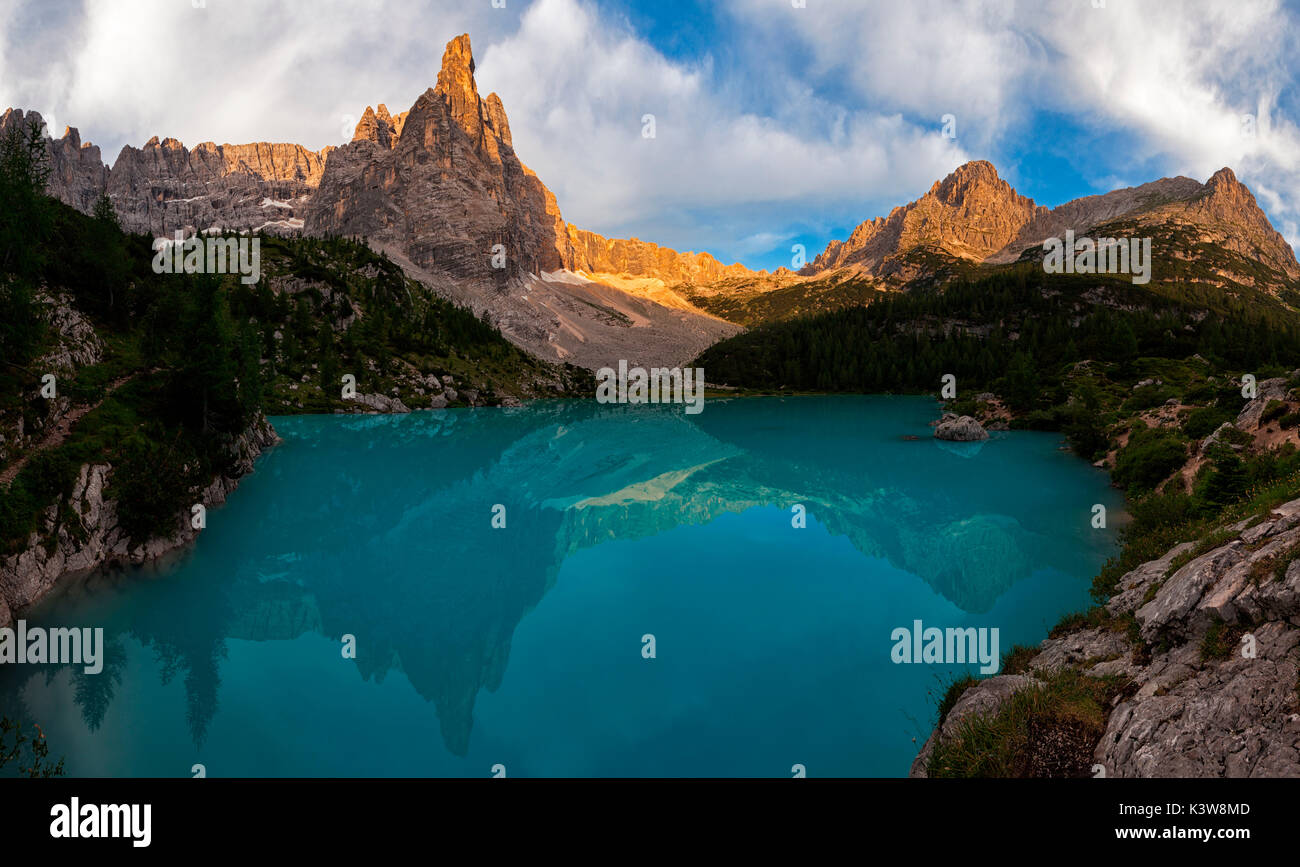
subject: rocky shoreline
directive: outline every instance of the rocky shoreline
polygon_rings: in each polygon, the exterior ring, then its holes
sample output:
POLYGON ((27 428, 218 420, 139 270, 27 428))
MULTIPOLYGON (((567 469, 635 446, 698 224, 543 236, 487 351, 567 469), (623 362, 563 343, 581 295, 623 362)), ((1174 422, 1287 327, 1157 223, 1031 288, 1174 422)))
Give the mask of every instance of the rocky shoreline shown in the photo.
MULTIPOLYGON (((107 463, 81 465, 69 502, 52 504, 43 517, 41 531, 32 534, 24 551, 0 559, 0 627, 11 625, 17 613, 43 599, 61 580, 106 566, 118 564, 138 565, 152 561, 193 541, 200 531, 191 527, 188 514, 178 515, 175 532, 168 537, 156 537, 134 545, 118 525, 116 501, 103 497, 114 467, 107 463), (72 526, 59 515, 76 514, 76 523, 72 526)), ((232 472, 214 479, 195 499, 209 509, 221 504, 235 489, 242 478, 252 472, 257 457, 281 440, 266 418, 262 415, 230 445, 235 464, 232 472)))
MULTIPOLYGON (((1021 653, 999 674, 966 687, 941 717, 911 767, 911 777, 926 777, 954 770, 930 767, 936 747, 960 744, 971 726, 997 717, 1011 699, 1064 673, 1124 685, 1103 710, 1104 728, 1073 744, 1071 756, 1054 767, 1070 766, 1074 774, 1122 777, 1300 776, 1300 498, 1185 542, 1123 574, 1107 604, 1059 626, 1029 654, 1021 653)), ((1247 402, 1234 422, 1226 422, 1192 449, 1187 467, 1199 466, 1211 446, 1228 432, 1268 449, 1284 435, 1264 420, 1265 412, 1298 399, 1282 377, 1260 381, 1257 396, 1247 402)), ((984 419, 990 431, 1004 426, 1000 404, 992 394, 976 398, 997 412, 984 419)), ((975 429, 950 411, 932 425, 975 429)), ((1146 415, 1152 426, 1166 423, 1159 406, 1146 415)), ((1115 452, 1095 465, 1114 471, 1115 452)), ((1134 385, 1135 390, 1158 384, 1149 380, 1134 385)))
POLYGON ((941 720, 912 764, 910 777, 928 777, 935 746, 959 739, 967 722, 995 714, 1021 690, 1042 688, 1044 678, 1067 669, 1092 677, 1118 676, 1129 683, 1111 706, 1104 731, 1090 760, 1078 769, 1085 775, 1115 777, 1298 777, 1300 768, 1300 498, 1276 507, 1263 517, 1243 520, 1200 543, 1185 542, 1122 576, 1117 591, 1101 611, 1073 629, 1054 632, 1025 664, 969 686, 941 720))

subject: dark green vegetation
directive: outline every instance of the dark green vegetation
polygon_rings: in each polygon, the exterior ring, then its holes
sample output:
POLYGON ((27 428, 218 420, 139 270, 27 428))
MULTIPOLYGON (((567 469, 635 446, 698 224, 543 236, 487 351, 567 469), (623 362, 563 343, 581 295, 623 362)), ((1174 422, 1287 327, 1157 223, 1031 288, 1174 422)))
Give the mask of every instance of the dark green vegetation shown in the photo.
POLYGON ((44 237, 49 230, 49 210, 44 192, 49 170, 44 157, 45 147, 39 128, 34 124, 26 133, 13 129, 0 148, 0 255, 0 361, 0 376, 10 375, 26 361, 32 358, 44 332, 33 296, 43 261, 39 249, 31 243, 31 238, 44 237))
POLYGON ((763 326, 710 347, 696 362, 708 370, 710 380, 739 387, 840 392, 937 392, 942 374, 955 374, 962 392, 996 391, 1023 415, 1064 414, 1069 397, 1102 399, 1101 390, 1141 378, 1143 359, 1185 360, 1199 353, 1214 367, 1238 372, 1280 370, 1299 356, 1300 324, 1290 311, 1274 302, 1220 296, 1213 308, 1166 298, 1123 280, 1046 274, 1036 265, 1015 265, 993 271, 982 278, 890 296, 870 305, 763 326))
POLYGON ((1242 623, 1232 627, 1217 617, 1202 637, 1200 648, 1200 656, 1202 663, 1213 659, 1226 660, 1237 646, 1246 630, 1246 626, 1242 623))
POLYGON ((575 367, 552 365, 534 358, 505 339, 496 328, 473 313, 435 295, 403 273, 400 267, 361 243, 343 238, 300 239, 262 238, 262 280, 254 287, 236 283, 229 290, 235 316, 255 320, 269 386, 264 403, 269 413, 328 412, 349 406, 341 397, 341 375, 355 375, 358 393, 397 396, 411 409, 431 406, 425 378, 451 376, 459 389, 474 389, 489 405, 504 397, 555 397, 593 393, 592 375, 575 367))
POLYGON ((74 423, 70 435, 46 448, 16 454, 8 442, 7 462, 29 459, 0 498, 0 553, 22 549, 48 508, 61 503, 56 524, 76 534, 81 526, 68 501, 82 465, 99 461, 113 464, 107 495, 118 500, 121 528, 137 541, 172 531, 198 491, 239 461, 239 438, 264 414, 358 408, 342 399, 341 376, 355 375, 357 393, 399 397, 410 407, 430 406, 426 385, 431 377, 452 376, 462 406, 468 390, 478 391, 479 403, 495 403, 503 397, 562 396, 589 385, 589 373, 535 361, 474 314, 439 298, 362 244, 346 239, 287 240, 261 237, 261 280, 246 286, 237 275, 156 274, 151 237, 123 233, 106 198, 90 218, 43 194, 48 171, 43 140, 35 129, 11 133, 0 146, 0 393, 0 419, 6 432, 22 427, 38 436, 69 409, 90 411, 74 423), (71 350, 81 354, 58 371, 56 399, 39 396, 50 360, 71 350), (70 336, 51 326, 51 316, 88 321, 94 335, 70 336))
POLYGON ((979 679, 968 673, 953 679, 945 688, 939 701, 937 725, 942 725, 950 712, 967 688, 978 683, 979 679))
POLYGON ((10 772, 29 778, 49 778, 63 776, 65 772, 63 758, 56 765, 49 761, 49 746, 39 725, 31 725, 32 733, 24 733, 24 727, 4 716, 0 721, 0 775, 5 774, 5 768, 12 765, 10 772))
MULTIPOLYGON (((1214 445, 1206 451, 1206 459, 1192 480, 1192 491, 1187 491, 1178 475, 1153 490, 1136 483, 1132 488, 1129 509, 1132 521, 1123 532, 1124 547, 1120 555, 1109 562, 1094 581, 1093 596, 1099 603, 1110 597, 1123 574, 1145 562, 1156 559, 1181 542, 1196 542, 1193 548, 1173 562, 1175 569, 1237 535, 1224 528, 1233 523, 1257 515, 1300 495, 1300 451, 1289 443, 1273 450, 1234 452, 1229 445, 1214 445)), ((1146 451, 1150 446, 1139 442, 1140 451, 1160 466, 1168 457, 1146 451)))

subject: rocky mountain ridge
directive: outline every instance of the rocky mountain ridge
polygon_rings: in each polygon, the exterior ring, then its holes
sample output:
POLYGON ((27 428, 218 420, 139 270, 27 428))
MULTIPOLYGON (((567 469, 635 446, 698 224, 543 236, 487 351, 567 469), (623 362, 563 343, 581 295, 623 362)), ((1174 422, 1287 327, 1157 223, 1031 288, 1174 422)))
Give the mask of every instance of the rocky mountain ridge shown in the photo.
MULTIPOLYGON (((1300 280, 1300 266, 1290 245, 1273 227, 1248 188, 1225 166, 1203 184, 1186 177, 1167 178, 1099 195, 1083 197, 1049 209, 1017 193, 986 160, 965 163, 914 202, 893 209, 888 216, 862 222, 845 241, 834 241, 799 273, 811 277, 843 269, 855 269, 877 278, 916 276, 906 254, 919 249, 936 250, 956 259, 992 264, 1011 262, 1050 237, 1063 237, 1067 229, 1081 235, 1127 220, 1131 231, 1181 231, 1191 244, 1212 244, 1270 268, 1282 283, 1300 280)), ((1191 258, 1187 249, 1164 250, 1165 255, 1191 258)))
MULTIPOLYGON (((1197 279, 1253 285, 1275 294, 1300 282, 1300 263, 1246 188, 1225 168, 1202 184, 1186 177, 1168 178, 1047 208, 1020 194, 984 159, 962 164, 916 200, 857 226, 845 241, 833 241, 797 274, 783 267, 772 273, 722 263, 706 252, 678 251, 634 238, 610 239, 564 221, 555 196, 515 153, 508 118, 498 94, 479 95, 470 38, 464 34, 447 43, 437 81, 406 110, 394 116, 383 102, 365 109, 349 143, 314 152, 294 144, 199 145, 190 149, 172 137, 123 148, 110 171, 73 128, 50 144, 53 195, 86 212, 107 192, 128 230, 165 234, 222 228, 284 234, 358 236, 409 264, 412 273, 444 295, 494 318, 511 339, 542 356, 596 366, 656 344, 654 362, 677 363, 728 331, 721 321, 752 323, 767 311, 815 311, 865 302, 860 283, 885 291, 952 274, 953 263, 996 264, 1014 261, 1050 237, 1099 229, 1157 234, 1162 262, 1193 262, 1197 279), (571 288, 593 282, 612 290, 613 306, 571 288), (623 308, 651 304, 640 319, 623 308), (578 278, 542 279, 561 271, 578 278)), ((23 122, 22 111, 9 111, 0 128, 23 122)))
MULTIPOLYGON (((68 127, 61 138, 47 140, 52 175, 47 189, 52 196, 87 214, 102 195, 108 194, 125 230, 163 236, 180 230, 190 234, 212 228, 255 229, 274 234, 291 234, 301 229, 302 221, 297 214, 318 184, 331 146, 315 153, 295 144, 279 143, 221 144, 206 141, 190 149, 177 139, 153 137, 141 147, 124 146, 111 169, 102 163, 98 146, 81 142, 77 128, 68 127)), ((0 135, 34 122, 45 124, 39 113, 10 109, 0 119, 0 135)))
POLYGON ((48 184, 48 193, 84 213, 91 213, 97 199, 106 190, 111 171, 103 164, 99 148, 89 142, 82 143, 77 128, 66 127, 60 138, 53 138, 54 131, 46 128, 46 121, 39 112, 8 108, 0 118, 0 135, 7 135, 12 130, 25 130, 32 122, 46 131, 50 173, 48 184))

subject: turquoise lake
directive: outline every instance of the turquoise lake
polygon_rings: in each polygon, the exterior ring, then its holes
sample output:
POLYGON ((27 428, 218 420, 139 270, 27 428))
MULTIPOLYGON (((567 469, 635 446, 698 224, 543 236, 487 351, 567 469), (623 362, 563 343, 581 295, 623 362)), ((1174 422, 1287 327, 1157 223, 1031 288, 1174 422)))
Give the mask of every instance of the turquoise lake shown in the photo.
POLYGON ((449 410, 398 416, 308 416, 271 419, 284 442, 264 455, 192 547, 154 568, 105 571, 71 583, 24 616, 30 625, 104 627, 105 671, 89 676, 78 666, 7 665, 0 669, 0 711, 41 725, 71 776, 189 776, 196 763, 210 776, 491 776, 497 764, 510 776, 790 776, 798 763, 812 776, 903 776, 929 732, 945 683, 976 664, 896 664, 890 659, 896 627, 997 627, 1002 651, 1040 641, 1063 614, 1088 607, 1090 579, 1117 549, 1116 523, 1124 504, 1103 473, 1063 449, 1059 435, 1009 431, 980 444, 941 444, 930 436, 938 404, 916 396, 710 399, 699 416, 675 406, 601 406, 592 401, 536 403, 513 409, 449 410), (1090 526, 1097 502, 1110 510, 1109 530, 1090 526), (794 505, 806 509, 806 528, 792 527, 794 505), (344 635, 355 637, 356 658, 343 657, 344 635), (492 527, 496 505, 504 506, 505 528, 492 527), (654 658, 642 656, 646 635, 654 637, 654 658))

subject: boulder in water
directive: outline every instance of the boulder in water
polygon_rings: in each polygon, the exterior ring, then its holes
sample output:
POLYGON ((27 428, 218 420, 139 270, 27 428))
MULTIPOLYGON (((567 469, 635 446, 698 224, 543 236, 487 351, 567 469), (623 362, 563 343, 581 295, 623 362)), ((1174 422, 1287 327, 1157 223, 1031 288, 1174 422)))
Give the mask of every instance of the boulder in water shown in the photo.
POLYGON ((978 421, 970 416, 962 416, 951 419, 944 418, 935 428, 934 436, 940 439, 958 442, 972 442, 988 439, 988 433, 978 421))

